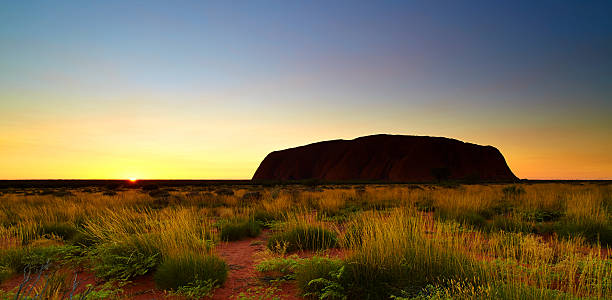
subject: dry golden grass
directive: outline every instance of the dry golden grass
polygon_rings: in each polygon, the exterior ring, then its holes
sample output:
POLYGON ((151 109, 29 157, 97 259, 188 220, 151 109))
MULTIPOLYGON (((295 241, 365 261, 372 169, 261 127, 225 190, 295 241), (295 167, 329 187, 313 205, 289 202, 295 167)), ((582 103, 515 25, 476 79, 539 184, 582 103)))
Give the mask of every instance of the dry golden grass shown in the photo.
POLYGON ((468 298, 501 295, 506 299, 521 298, 524 293, 536 293, 544 298, 549 297, 551 289, 579 297, 608 298, 612 295, 612 262, 609 248, 612 208, 612 187, 608 184, 569 184, 552 183, 527 185, 469 185, 450 187, 431 185, 381 185, 312 187, 294 186, 263 188, 234 188, 234 195, 218 195, 205 189, 185 188, 157 194, 134 189, 120 191, 115 195, 105 195, 100 192, 71 191, 72 195, 29 195, 5 193, 0 196, 0 250, 49 246, 49 242, 70 244, 74 242, 52 228, 71 228, 92 239, 96 245, 114 245, 131 244, 133 248, 146 253, 160 253, 162 257, 172 257, 184 254, 209 255, 213 244, 219 239, 215 223, 226 219, 255 218, 280 231, 287 232, 306 227, 323 228, 337 236, 339 246, 345 251, 347 271, 352 280, 376 288, 376 282, 401 286, 407 284, 418 287, 425 283, 439 287, 436 294, 468 298), (245 194, 257 191, 262 196, 250 200, 245 194))

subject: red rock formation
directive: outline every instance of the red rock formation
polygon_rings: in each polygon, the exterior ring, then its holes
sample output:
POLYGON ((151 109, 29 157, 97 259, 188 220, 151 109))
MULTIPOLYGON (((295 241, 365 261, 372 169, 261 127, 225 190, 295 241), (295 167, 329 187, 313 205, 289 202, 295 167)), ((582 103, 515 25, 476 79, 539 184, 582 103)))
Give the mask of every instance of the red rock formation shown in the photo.
POLYGON ((302 180, 313 179, 325 181, 362 181, 425 182, 444 180, 494 181, 496 182, 518 180, 507 165, 503 156, 495 147, 478 145, 441 137, 390 135, 372 135, 349 140, 338 140, 326 141, 273 152, 267 155, 253 176, 253 180, 302 180))

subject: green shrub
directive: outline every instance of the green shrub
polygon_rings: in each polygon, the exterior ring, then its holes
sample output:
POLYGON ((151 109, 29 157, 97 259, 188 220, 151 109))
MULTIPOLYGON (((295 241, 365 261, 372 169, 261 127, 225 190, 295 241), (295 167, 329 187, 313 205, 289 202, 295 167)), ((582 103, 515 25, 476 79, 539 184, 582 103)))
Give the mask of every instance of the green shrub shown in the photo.
POLYGON ((228 268, 225 262, 217 256, 209 255, 201 256, 193 254, 183 254, 177 257, 170 257, 165 259, 160 265, 155 273, 154 278, 157 287, 161 289, 176 290, 182 287, 187 287, 198 282, 214 282, 214 284, 222 285, 227 278, 228 268))
POLYGON ((478 213, 473 211, 448 211, 440 209, 434 212, 434 216, 438 219, 445 220, 454 220, 462 224, 479 228, 483 228, 487 226, 486 218, 478 213))
POLYGON ((580 236, 584 237, 587 242, 595 244, 596 243, 600 243, 602 247, 607 247, 612 246, 612 222, 605 223, 587 219, 584 219, 579 222, 572 220, 564 220, 559 222, 554 225, 554 231, 561 237, 567 237, 580 236))
POLYGON ((309 259, 305 259, 298 264, 295 270, 295 277, 298 287, 303 295, 309 295, 319 297, 325 293, 324 288, 328 286, 343 286, 342 279, 342 275, 344 271, 340 271, 344 265, 342 261, 337 259, 332 259, 320 257, 313 257, 309 259))
POLYGON ((263 260, 254 267, 259 272, 264 272, 266 273, 273 272, 278 274, 277 278, 288 280, 295 279, 295 272, 299 265, 301 260, 296 257, 289 257, 287 258, 281 257, 263 260))
POLYGON ((170 193, 166 190, 158 189, 154 189, 156 190, 152 190, 147 194, 153 198, 166 198, 170 196, 170 193))
POLYGON ((10 268, 0 265, 0 283, 1 283, 5 280, 11 277, 14 273, 10 268))
POLYGON ((477 228, 481 228, 485 227, 486 223, 486 218, 481 215, 475 212, 466 212, 461 214, 457 217, 457 221, 463 224, 469 225, 477 228))
MULTIPOLYGON (((72 299, 87 300, 95 300, 118 299, 124 299, 119 296, 124 292, 122 288, 118 287, 114 281, 108 281, 103 284, 95 287, 91 284, 86 284, 83 291, 72 296, 72 299)), ((119 284, 120 286, 123 284, 119 284)))
MULTIPOLYGON (((0 267, 2 267, 4 274, 10 274, 18 273, 22 272, 25 266, 23 263, 26 253, 25 249, 17 248, 12 248, 10 249, 0 250, 0 267)), ((11 275, 4 275, 9 276, 11 275)))
POLYGON ((261 228, 259 224, 253 219, 240 221, 236 220, 221 224, 220 227, 220 236, 221 240, 228 241, 233 241, 243 239, 247 237, 254 237, 258 236, 261 232, 261 228))
POLYGON ((543 222, 556 221, 560 219, 563 215, 562 211, 546 209, 537 209, 535 210, 527 211, 523 212, 523 217, 526 221, 543 222))
POLYGON ((266 211, 262 210, 258 210, 254 213, 253 217, 254 219, 261 227, 266 228, 272 228, 275 223, 280 219, 280 216, 271 212, 266 211))
POLYGON ((85 247, 89 247, 95 245, 98 241, 95 237, 87 233, 79 231, 75 235, 71 237, 70 241, 73 245, 85 247))
POLYGON ((39 235, 54 235, 61 238, 66 241, 70 240, 79 233, 78 228, 71 224, 67 223, 51 223, 47 224, 42 224, 39 228, 39 235))
POLYGON ((303 225, 299 225, 284 232, 277 232, 270 237, 267 245, 270 250, 277 251, 281 249, 289 252, 299 250, 323 250, 337 246, 337 238, 335 233, 322 227, 303 225))
POLYGON ((233 196, 235 191, 230 188, 220 188, 216 190, 215 189, 215 194, 219 196, 233 196))
POLYGON ((512 212, 516 209, 515 204, 505 197, 503 199, 499 200, 490 207, 489 217, 492 217, 496 215, 506 215, 512 212))
POLYGON ((142 249, 131 243, 126 242, 121 244, 111 243, 98 245, 92 253, 93 263, 93 269, 100 278, 111 279, 127 280, 134 277, 147 274, 151 271, 158 265, 161 255, 159 251, 142 249))
POLYGON ((55 263, 69 261, 81 255, 81 250, 79 247, 71 246, 49 246, 47 247, 36 247, 14 248, 0 251, 0 267, 3 273, 8 274, 22 273, 27 268, 38 268, 48 263, 55 263))
POLYGON ((204 281, 200 280, 196 280, 196 281, 188 283, 187 285, 179 287, 174 291, 170 291, 169 295, 184 297, 188 299, 200 299, 206 297, 211 297, 213 293, 214 289, 218 287, 215 280, 208 280, 204 281))
POLYGON ((511 186, 507 186, 502 189, 502 194, 503 192, 504 196, 511 197, 518 196, 524 194, 525 194, 525 190, 522 186, 512 185, 511 186))
POLYGON ((322 300, 325 299, 333 299, 346 300, 347 298, 346 291, 344 286, 341 281, 342 281, 344 272, 344 266, 337 271, 333 271, 328 274, 331 279, 323 278, 318 278, 310 281, 307 286, 308 289, 313 289, 313 292, 309 292, 304 294, 306 296, 313 296, 318 298, 322 300))
POLYGON ((244 194, 241 198, 241 200, 247 204, 250 202, 261 200, 263 196, 262 196, 261 192, 255 191, 253 192, 248 192, 244 194))
POLYGON ((529 233, 534 232, 535 228, 532 223, 523 221, 523 220, 509 216, 495 216, 492 223, 490 225, 490 230, 498 230, 496 231, 502 230, 508 232, 516 232, 529 233))
POLYGON ((431 212, 435 211, 435 200, 430 196, 422 196, 420 199, 415 202, 415 206, 419 211, 426 212, 431 212))
POLYGON ((80 247, 65 245, 59 246, 37 247, 30 248, 26 251, 23 260, 23 264, 32 267, 38 267, 43 265, 48 262, 53 263, 69 261, 81 255, 81 249, 80 247))

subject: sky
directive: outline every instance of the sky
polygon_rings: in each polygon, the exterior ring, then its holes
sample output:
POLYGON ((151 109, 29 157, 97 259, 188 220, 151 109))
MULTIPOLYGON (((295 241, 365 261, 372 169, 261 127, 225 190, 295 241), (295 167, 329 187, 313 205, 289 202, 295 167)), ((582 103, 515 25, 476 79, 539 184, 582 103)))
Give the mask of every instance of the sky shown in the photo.
POLYGON ((612 1, 424 1, 1 1, 0 6, 0 179, 103 179, 107 178, 174 179, 249 179, 265 155, 272 151, 330 139, 349 139, 377 133, 442 136, 499 148, 517 177, 531 179, 612 179, 612 1))

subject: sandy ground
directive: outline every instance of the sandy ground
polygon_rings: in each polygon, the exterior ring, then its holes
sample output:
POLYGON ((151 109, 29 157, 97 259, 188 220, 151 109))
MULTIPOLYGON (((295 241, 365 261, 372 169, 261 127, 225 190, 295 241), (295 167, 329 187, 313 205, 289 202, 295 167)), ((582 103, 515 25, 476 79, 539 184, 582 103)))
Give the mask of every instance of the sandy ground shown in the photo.
MULTIPOLYGON (((294 281, 287 281, 271 286, 255 268, 257 256, 266 250, 266 241, 269 235, 269 231, 264 231, 259 237, 233 242, 220 242, 215 249, 216 253, 225 260, 229 267, 228 279, 221 288, 216 289, 212 299, 236 299, 241 293, 245 295, 253 295, 257 292, 261 292, 269 288, 274 292, 273 296, 284 300, 303 299, 297 296, 298 291, 294 281)), ((155 284, 151 274, 134 278, 128 285, 121 287, 124 297, 131 299, 181 299, 181 297, 172 297, 167 295, 162 291, 155 288, 155 284)), ((97 285, 102 283, 91 271, 82 269, 77 271, 78 287, 75 293, 83 292, 87 284, 97 285)), ((19 275, 5 281, 0 285, 0 289, 6 291, 15 290, 23 280, 23 275, 19 275)), ((313 256, 311 252, 299 252, 298 256, 303 257, 313 256)), ((68 273, 73 274, 71 270, 64 270, 68 273)))
MULTIPOLYGON (((233 242, 221 242, 216 248, 217 253, 225 260, 230 269, 227 280, 222 288, 216 289, 213 299, 231 299, 231 296, 236 296, 242 293, 246 295, 252 294, 257 288, 264 289, 269 287, 269 284, 258 277, 262 275, 255 270, 255 260, 258 252, 264 251, 266 247, 266 242, 269 232, 265 231, 259 237, 233 242), (251 293, 248 292, 251 288, 251 293)), ((288 281, 275 288, 274 296, 283 299, 302 299, 296 295, 298 292, 294 282, 288 281)))

